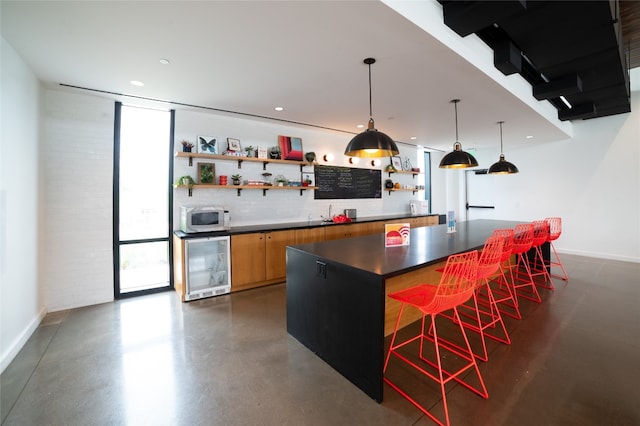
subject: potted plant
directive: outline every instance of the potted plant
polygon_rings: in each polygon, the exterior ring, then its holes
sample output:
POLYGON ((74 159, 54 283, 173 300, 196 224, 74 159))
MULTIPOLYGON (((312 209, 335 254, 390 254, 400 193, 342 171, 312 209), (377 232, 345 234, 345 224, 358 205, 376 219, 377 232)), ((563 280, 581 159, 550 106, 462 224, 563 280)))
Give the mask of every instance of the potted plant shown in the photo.
POLYGON ((178 187, 181 186, 186 186, 190 189, 192 188, 195 183, 194 179, 190 176, 189 175, 185 175, 178 178, 174 186, 178 187))
POLYGON ((307 162, 312 163, 315 161, 316 157, 316 156, 315 152, 308 152, 306 153, 305 154, 305 158, 307 162))
POLYGON ((244 148, 247 153, 247 157, 254 157, 254 147, 250 145, 244 148))
POLYGON ((304 187, 308 187, 312 182, 312 180, 308 177, 303 180, 302 185, 304 187))
POLYGON ((277 177, 276 175, 275 181, 277 186, 286 186, 287 182, 287 179, 282 175, 278 175, 277 177))
POLYGON ((242 177, 242 176, 238 174, 235 174, 231 176, 233 184, 234 185, 240 185, 240 181, 242 177))
POLYGON ((183 152, 192 152, 192 149, 194 146, 195 145, 185 140, 184 140, 180 143, 182 143, 183 149, 182 147, 183 152))

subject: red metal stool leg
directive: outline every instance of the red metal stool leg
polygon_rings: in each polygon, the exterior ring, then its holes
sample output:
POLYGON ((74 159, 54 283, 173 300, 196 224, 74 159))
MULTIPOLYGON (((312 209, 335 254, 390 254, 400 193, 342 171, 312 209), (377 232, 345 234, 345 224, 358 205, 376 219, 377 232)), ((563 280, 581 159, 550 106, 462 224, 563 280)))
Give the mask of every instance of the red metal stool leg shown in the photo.
POLYGON ((453 380, 485 398, 489 396, 474 356, 470 354, 471 349, 456 307, 470 299, 474 290, 477 271, 477 251, 455 255, 450 256, 440 281, 439 285, 424 284, 390 294, 389 297, 401 302, 401 306, 388 353, 384 363, 385 382, 439 425, 450 425, 450 420, 445 385, 453 380), (444 409, 445 417, 444 422, 431 413, 406 391, 388 377, 391 355, 419 373, 421 377, 426 377, 439 383, 444 409), (436 321, 439 312, 449 309, 453 310, 454 317, 467 348, 465 351, 458 351, 442 344, 436 321), (402 342, 397 343, 397 333, 406 304, 418 309, 422 312, 421 328, 419 334, 402 342), (416 340, 420 342, 417 360, 409 359, 407 352, 416 340), (429 358, 424 349, 426 343, 432 344, 435 352, 434 358, 429 358), (427 333, 426 317, 430 318, 429 325, 432 336, 427 333), (475 385, 470 382, 471 376, 476 376, 479 385, 475 385), (463 360, 462 364, 448 365, 454 359, 458 361, 463 360), (445 356, 443 352, 450 352, 455 356, 445 356), (473 370, 476 375, 466 374, 473 370))
POLYGON ((552 277, 558 278, 568 282, 569 279, 562 262, 559 257, 555 247, 553 241, 557 240, 560 236, 562 231, 562 221, 560 217, 549 217, 545 219, 549 226, 549 234, 548 241, 550 245, 551 253, 552 256, 549 263, 549 267, 560 267, 563 275, 557 275, 551 274, 552 277))

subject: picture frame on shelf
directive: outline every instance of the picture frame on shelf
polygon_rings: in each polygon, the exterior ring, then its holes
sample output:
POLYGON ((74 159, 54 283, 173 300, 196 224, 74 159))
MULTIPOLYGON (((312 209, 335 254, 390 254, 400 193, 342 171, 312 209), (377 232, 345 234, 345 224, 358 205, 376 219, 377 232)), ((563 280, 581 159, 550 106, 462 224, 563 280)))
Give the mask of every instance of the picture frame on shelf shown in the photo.
POLYGON ((215 184, 216 180, 215 169, 215 163, 197 162, 197 169, 198 172, 197 177, 197 184, 215 184))
POLYGON ((218 138, 213 136, 204 136, 202 135, 197 137, 197 143, 196 145, 198 153, 215 154, 219 153, 218 152, 218 138))
POLYGON ((228 146, 228 151, 240 152, 242 151, 241 144, 239 139, 231 138, 227 138, 228 146))
POLYGON ((392 156, 391 158, 390 156, 391 164, 397 171, 402 171, 403 169, 402 165, 403 166, 401 157, 399 156, 392 156))
POLYGON ((307 186, 311 187, 315 186, 315 176, 314 172, 303 172, 301 177, 301 181, 303 185, 303 186, 307 186))
POLYGON ((268 150, 266 146, 258 146, 257 151, 257 158, 260 158, 264 159, 268 158, 268 150))
POLYGON ((282 155, 282 159, 291 160, 302 161, 303 157, 303 153, 302 144, 301 138, 297 137, 283 136, 278 136, 279 144, 282 155))

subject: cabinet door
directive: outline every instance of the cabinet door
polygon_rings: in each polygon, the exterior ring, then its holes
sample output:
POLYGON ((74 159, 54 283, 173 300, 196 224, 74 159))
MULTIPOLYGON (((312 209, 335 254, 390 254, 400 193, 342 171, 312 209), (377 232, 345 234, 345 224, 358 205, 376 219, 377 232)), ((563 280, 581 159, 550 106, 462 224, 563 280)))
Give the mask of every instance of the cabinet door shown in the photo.
POLYGON ((265 233, 265 247, 266 261, 265 265, 266 277, 267 280, 277 279, 286 277, 286 246, 295 244, 295 230, 287 230, 285 231, 275 231, 265 233))
POLYGON ((384 233, 384 226, 385 222, 383 221, 374 221, 376 222, 371 222, 367 223, 368 227, 368 233, 371 234, 377 234, 384 233))
POLYGON ((295 244, 303 244, 322 241, 325 239, 325 227, 318 227, 314 228, 296 229, 295 232, 295 244))
POLYGON ((265 264, 266 260, 265 251, 265 233, 252 233, 250 234, 231 235, 231 239, 232 291, 239 290, 252 287, 253 283, 260 282, 265 280, 265 264))

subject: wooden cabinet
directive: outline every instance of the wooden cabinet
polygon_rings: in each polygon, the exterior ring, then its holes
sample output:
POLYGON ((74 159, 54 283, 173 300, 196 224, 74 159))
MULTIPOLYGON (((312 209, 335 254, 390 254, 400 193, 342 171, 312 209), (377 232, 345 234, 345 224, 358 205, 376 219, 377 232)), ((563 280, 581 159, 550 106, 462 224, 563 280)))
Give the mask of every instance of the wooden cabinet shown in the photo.
POLYGON ((295 229, 295 244, 303 244, 315 242, 324 241, 325 239, 325 228, 321 226, 319 227, 311 228, 295 229))
POLYGON ((232 282, 231 291, 236 291, 284 281, 286 274, 286 246, 295 244, 295 234, 294 230, 262 232, 235 235, 231 235, 231 256, 232 282))
POLYGON ((325 225, 325 240, 332 240, 346 238, 350 238, 369 234, 369 227, 367 223, 355 223, 357 224, 334 225, 325 225))
POLYGON ((438 215, 433 216, 426 216, 412 217, 401 219, 386 221, 385 224, 404 223, 409 223, 412 228, 427 226, 438 225, 438 215))

